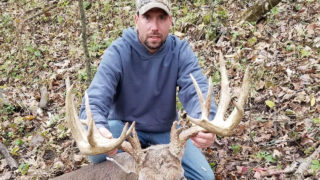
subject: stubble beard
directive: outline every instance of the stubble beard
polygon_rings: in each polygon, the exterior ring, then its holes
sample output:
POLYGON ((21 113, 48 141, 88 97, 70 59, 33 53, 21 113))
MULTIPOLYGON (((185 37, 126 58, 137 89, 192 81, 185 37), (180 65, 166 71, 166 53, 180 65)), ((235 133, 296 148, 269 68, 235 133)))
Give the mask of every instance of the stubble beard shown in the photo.
POLYGON ((147 48, 152 50, 156 50, 160 49, 160 48, 164 43, 161 39, 161 42, 156 45, 152 46, 154 45, 150 45, 152 44, 150 43, 146 40, 145 39, 144 43, 147 48))
MULTIPOLYGON (((143 41, 143 45, 148 49, 152 50, 156 50, 160 49, 160 48, 164 43, 165 42, 160 36, 161 40, 160 43, 158 43, 154 45, 152 43, 148 42, 148 38, 147 38, 143 41)), ((140 37, 138 29, 137 31, 138 37, 140 37)), ((140 38, 139 38, 140 40, 142 39, 140 38)))

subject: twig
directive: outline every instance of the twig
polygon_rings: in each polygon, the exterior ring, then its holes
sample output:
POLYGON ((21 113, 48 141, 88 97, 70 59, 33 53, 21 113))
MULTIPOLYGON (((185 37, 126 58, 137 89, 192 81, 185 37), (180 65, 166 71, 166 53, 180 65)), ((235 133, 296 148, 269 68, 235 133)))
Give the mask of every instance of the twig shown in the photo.
POLYGON ((2 153, 5 158, 8 164, 11 168, 12 169, 16 169, 18 166, 17 162, 12 158, 9 152, 5 146, 0 142, 0 149, 1 155, 2 153))

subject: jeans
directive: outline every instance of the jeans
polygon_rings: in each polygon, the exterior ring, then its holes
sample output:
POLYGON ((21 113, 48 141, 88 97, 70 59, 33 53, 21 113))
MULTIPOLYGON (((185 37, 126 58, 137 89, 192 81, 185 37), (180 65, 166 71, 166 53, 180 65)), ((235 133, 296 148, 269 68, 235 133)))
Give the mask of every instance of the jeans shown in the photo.
MULTIPOLYGON (((183 158, 182 159, 182 165, 184 169, 185 177, 189 180, 214 180, 214 174, 209 164, 199 149, 192 144, 191 140, 188 140, 186 146, 183 158)), ((138 137, 140 141, 142 147, 146 147, 151 145, 160 144, 166 144, 170 143, 170 132, 158 133, 148 133, 140 131, 137 131, 138 137)), ((124 126, 123 122, 119 120, 108 120, 109 127, 111 132, 115 138, 119 137, 121 133, 124 126)), ((106 154, 99 154, 101 155, 88 156, 89 160, 93 163, 96 164, 106 160, 106 154)))

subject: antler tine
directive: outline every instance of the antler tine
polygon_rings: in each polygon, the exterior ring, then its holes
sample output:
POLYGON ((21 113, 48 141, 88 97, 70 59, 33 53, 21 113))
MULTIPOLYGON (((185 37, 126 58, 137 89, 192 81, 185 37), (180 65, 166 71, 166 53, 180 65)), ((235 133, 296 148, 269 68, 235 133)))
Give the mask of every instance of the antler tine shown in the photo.
POLYGON ((225 62, 221 51, 219 51, 219 61, 220 65, 221 83, 220 98, 218 107, 216 115, 214 119, 223 120, 229 105, 231 101, 231 91, 229 86, 229 82, 226 67, 225 62))
MULTIPOLYGON (((204 100, 202 93, 198 84, 192 75, 191 73, 190 76, 194 85, 195 89, 197 93, 201 109, 202 113, 202 115, 200 119, 196 119, 191 117, 188 115, 187 114, 187 119, 196 124, 200 126, 203 122, 205 122, 209 121, 209 117, 211 102, 212 95, 213 93, 213 89, 211 77, 209 78, 208 89, 206 100, 204 100)), ((202 128, 198 128, 198 131, 202 130, 202 128)), ((197 130, 192 130, 195 131, 197 130)), ((184 132, 183 134, 185 134, 184 132)), ((185 138, 184 136, 183 138, 185 138)), ((187 136, 186 138, 188 138, 187 136)))
POLYGON ((207 116, 206 112, 205 101, 204 99, 201 91, 196 80, 195 79, 191 73, 190 75, 191 79, 194 85, 197 95, 199 100, 202 113, 202 118, 200 119, 206 118, 207 116))
POLYGON ((68 126, 71 130, 73 136, 78 144, 82 144, 80 143, 82 139, 85 139, 85 137, 83 136, 85 129, 83 129, 81 124, 80 121, 77 124, 78 120, 77 115, 73 101, 72 91, 73 87, 73 85, 70 85, 70 81, 68 77, 66 80, 67 91, 66 96, 66 119, 68 126), (76 130, 79 129, 79 131, 76 130), (74 133, 77 132, 79 133, 74 133))
POLYGON ((89 103, 89 98, 87 92, 85 92, 85 106, 87 117, 87 121, 88 131, 87 136, 88 142, 91 146, 96 147, 97 145, 96 141, 94 141, 93 132, 94 134, 94 129, 96 129, 92 114, 89 103))
POLYGON ((220 50, 219 53, 220 71, 225 71, 225 73, 220 72, 222 73, 220 74, 225 74, 225 79, 223 76, 221 82, 221 87, 222 93, 227 91, 228 95, 226 98, 226 94, 221 94, 217 115, 212 122, 212 124, 214 124, 220 127, 224 130, 224 134, 227 136, 232 134, 232 130, 239 124, 243 116, 244 112, 243 107, 248 97, 249 93, 249 78, 250 74, 249 71, 249 67, 246 68, 242 84, 241 92, 237 102, 234 101, 233 103, 235 106, 234 110, 232 112, 229 116, 225 122, 224 120, 224 116, 230 103, 231 99, 231 94, 229 85, 229 81, 227 84, 223 81, 228 81, 225 63, 225 62, 222 54, 220 50), (223 90, 224 86, 226 86, 228 90, 223 90), (219 111, 222 106, 224 107, 219 111))
MULTIPOLYGON (((145 159, 146 155, 143 151, 141 147, 141 145, 136 132, 134 128, 132 131, 132 136, 127 136, 127 140, 129 141, 125 141, 121 144, 120 149, 121 149, 126 152, 130 154, 133 158, 137 164, 137 170, 136 170, 138 173, 143 166, 143 163, 145 159)), ((133 124, 135 123, 134 121, 133 124)))
POLYGON ((136 132, 135 129, 132 132, 132 137, 130 136, 128 136, 128 140, 131 145, 132 149, 128 150, 130 151, 125 151, 127 152, 133 157, 138 164, 138 165, 142 165, 141 163, 143 162, 144 156, 143 152, 142 151, 141 145, 136 132))
POLYGON ((85 129, 80 121, 74 106, 72 93, 73 85, 71 87, 67 78, 66 83, 67 87, 66 102, 66 120, 74 138, 75 139, 80 150, 84 154, 89 155, 93 155, 105 153, 114 149, 121 145, 125 140, 131 133, 135 125, 134 122, 128 130, 128 123, 126 123, 121 134, 119 138, 115 139, 109 139, 104 137, 99 133, 97 128, 96 128, 90 108, 88 97, 86 94, 85 97, 86 111, 88 120, 87 121, 88 131, 85 129))
POLYGON ((236 127, 240 122, 243 116, 244 112, 243 107, 245 103, 248 98, 249 94, 249 67, 247 67, 245 73, 243 80, 242 88, 241 89, 241 93, 239 97, 237 102, 233 102, 233 103, 235 106, 234 110, 232 112, 226 121, 226 126, 230 131, 236 127))
POLYGON ((208 87, 208 91, 205 104, 206 108, 206 113, 208 118, 209 118, 211 103, 212 96, 213 92, 212 79, 210 75, 209 80, 208 87))
POLYGON ((238 102, 232 102, 235 106, 233 111, 226 121, 224 120, 224 116, 226 112, 231 101, 231 95, 227 73, 223 56, 220 50, 219 55, 220 66, 221 80, 221 90, 219 103, 217 113, 213 121, 208 121, 209 112, 210 108, 212 92, 212 87, 210 79, 209 82, 209 88, 205 104, 198 85, 194 79, 193 80, 194 85, 196 89, 199 99, 201 105, 202 115, 201 119, 197 119, 187 116, 190 121, 197 125, 187 130, 181 134, 181 138, 188 138, 192 136, 196 132, 203 131, 207 131, 223 136, 228 136, 232 134, 233 130, 240 122, 243 116, 243 107, 248 97, 249 91, 249 68, 246 69, 244 77, 242 86, 241 93, 238 99, 238 102), (203 108, 204 105, 207 108, 203 108))
POLYGON ((177 128, 178 121, 174 121, 173 126, 172 124, 171 130, 170 137, 171 135, 169 150, 171 153, 177 157, 182 157, 184 151, 184 146, 187 140, 191 137, 197 134, 201 129, 198 129, 201 127, 195 126, 194 126, 186 130, 185 129, 181 127, 177 128))
POLYGON ((183 140, 180 140, 179 136, 183 129, 181 127, 177 129, 177 121, 174 121, 174 122, 171 128, 170 135, 170 142, 169 151, 174 155, 177 157, 179 157, 183 152, 183 148, 182 148, 184 144, 183 140))

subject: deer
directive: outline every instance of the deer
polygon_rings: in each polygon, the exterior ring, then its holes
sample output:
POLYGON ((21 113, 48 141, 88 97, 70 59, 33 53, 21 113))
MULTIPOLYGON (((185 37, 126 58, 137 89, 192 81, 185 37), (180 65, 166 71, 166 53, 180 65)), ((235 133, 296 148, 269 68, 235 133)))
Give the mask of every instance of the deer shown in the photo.
POLYGON ((221 92, 217 112, 214 119, 210 122, 209 117, 210 107, 213 88, 211 77, 209 78, 207 95, 204 97, 196 81, 190 73, 190 75, 200 103, 202 113, 201 118, 197 119, 186 115, 187 122, 191 122, 191 126, 186 128, 177 126, 177 121, 174 122, 171 128, 169 144, 153 145, 145 149, 142 149, 134 127, 136 126, 134 122, 129 126, 127 122, 124 127, 120 138, 108 139, 103 137, 98 131, 95 125, 91 112, 87 93, 85 96, 85 104, 87 116, 86 120, 79 120, 73 101, 72 90, 73 88, 67 80, 67 90, 65 103, 66 111, 66 120, 72 134, 81 153, 85 155, 94 155, 108 152, 117 148, 121 149, 123 152, 117 154, 112 158, 107 158, 107 161, 94 165, 89 165, 67 174, 54 178, 59 180, 70 179, 84 180, 93 179, 97 180, 102 179, 115 180, 115 179, 138 180, 178 180, 186 179, 184 176, 184 171, 181 164, 185 146, 188 139, 194 136, 199 132, 210 132, 223 137, 232 135, 235 129, 241 121, 244 115, 244 106, 247 100, 249 93, 249 66, 245 71, 240 94, 237 101, 233 100, 230 87, 224 58, 220 50, 219 57, 221 80, 221 92), (235 107, 229 116, 225 119, 228 108, 231 102, 235 107), (86 131, 84 125, 88 127, 86 131))

